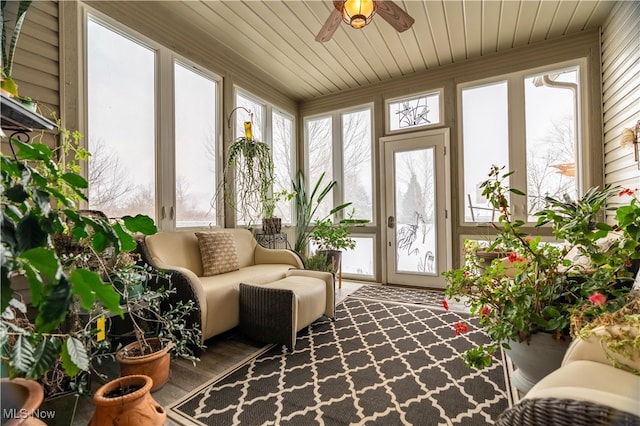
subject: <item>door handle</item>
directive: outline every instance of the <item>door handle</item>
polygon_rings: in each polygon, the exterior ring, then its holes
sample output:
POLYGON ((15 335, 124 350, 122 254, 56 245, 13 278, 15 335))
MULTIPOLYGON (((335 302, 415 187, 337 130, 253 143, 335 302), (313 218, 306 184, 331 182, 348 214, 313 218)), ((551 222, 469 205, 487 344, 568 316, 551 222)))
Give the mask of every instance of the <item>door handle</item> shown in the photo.
POLYGON ((394 216, 389 216, 387 222, 388 229, 389 228, 395 228, 396 222, 396 221, 394 216))

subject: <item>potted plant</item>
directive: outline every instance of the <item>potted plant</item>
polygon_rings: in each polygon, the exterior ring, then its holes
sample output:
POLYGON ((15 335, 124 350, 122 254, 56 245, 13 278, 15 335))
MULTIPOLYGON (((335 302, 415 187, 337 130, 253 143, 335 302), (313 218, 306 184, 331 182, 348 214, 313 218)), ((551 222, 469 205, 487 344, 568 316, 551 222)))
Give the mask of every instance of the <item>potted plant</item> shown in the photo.
POLYGON ((295 195, 295 193, 284 190, 273 193, 270 197, 267 197, 262 200, 263 213, 262 224, 262 229, 265 234, 278 234, 281 230, 281 218, 273 216, 278 202, 283 201, 290 201, 295 195))
MULTIPOLYGON (((308 192, 303 173, 299 172, 297 176, 297 181, 293 181, 292 184, 295 196, 296 214, 296 239, 294 247, 294 251, 304 255, 307 251, 307 247, 311 234, 310 225, 319 207, 326 196, 329 195, 337 184, 335 180, 330 182, 325 186, 321 188, 325 174, 321 174, 310 193, 308 192)), ((353 203, 349 202, 335 207, 326 215, 318 220, 323 221, 342 211, 353 203)))
POLYGON ((2 424, 15 425, 24 424, 30 426, 43 426, 47 424, 38 419, 32 416, 40 406, 44 397, 43 390, 39 383, 35 381, 18 378, 11 380, 4 378, 0 380, 0 394, 2 397, 2 424))
POLYGON ((512 173, 503 173, 501 168, 494 166, 489 174, 489 179, 482 184, 483 194, 500 213, 499 222, 493 226, 496 233, 495 242, 510 250, 507 258, 494 260, 483 272, 479 267, 479 260, 473 251, 467 252, 463 267, 443 273, 448 284, 445 290, 446 296, 458 300, 464 299, 470 310, 471 315, 478 316, 480 325, 485 329, 492 342, 469 350, 462 356, 468 365, 478 368, 491 364, 491 355, 503 348, 513 357, 520 353, 531 355, 537 353, 530 345, 514 352, 513 348, 522 344, 527 345, 535 339, 547 344, 547 349, 534 360, 513 360, 518 368, 514 377, 515 385, 525 392, 538 378, 558 367, 570 336, 571 313, 577 307, 589 303, 589 297, 597 292, 612 298, 628 293, 632 283, 627 267, 630 259, 639 257, 638 244, 626 234, 614 233, 614 227, 597 220, 608 199, 616 192, 609 187, 591 189, 579 200, 546 198, 548 208, 538 213, 538 226, 550 224, 559 244, 543 243, 539 237, 530 236, 521 229, 525 222, 514 219, 510 210, 508 196, 524 195, 520 190, 506 188, 505 181, 512 173), (558 349, 557 365, 547 365, 545 371, 534 373, 526 370, 527 364, 540 365, 553 349, 558 349))
POLYGON ((180 301, 173 306, 166 303, 175 290, 170 287, 170 277, 157 275, 149 267, 138 265, 132 265, 112 272, 111 279, 119 283, 125 312, 128 318, 128 324, 133 327, 134 341, 116 351, 116 359, 120 365, 121 376, 139 374, 150 376, 153 380, 152 392, 161 388, 168 381, 171 356, 185 358, 195 363, 198 359, 194 350, 203 350, 201 327, 197 324, 187 327, 187 316, 194 307, 194 300, 180 301))
POLYGON ((220 197, 224 198, 225 205, 231 206, 239 215, 242 220, 251 223, 259 218, 262 213, 261 209, 263 201, 268 198, 275 179, 274 172, 274 167, 269 146, 262 142, 254 141, 250 129, 250 121, 248 126, 246 136, 237 138, 229 147, 224 168, 224 174, 225 178, 217 189, 212 201, 213 205, 220 197))
POLYGON ((317 248, 315 255, 323 258, 328 266, 330 271, 336 272, 340 269, 342 251, 355 248, 355 240, 351 238, 349 228, 353 224, 362 222, 353 218, 354 210, 352 210, 347 218, 335 222, 330 218, 315 221, 313 230, 311 231, 310 240, 314 242, 317 248))
POLYGON ((5 7, 13 2, 2 1, 0 8, 0 19, 2 23, 1 36, 2 41, 1 52, 1 76, 0 87, 13 96, 18 96, 18 88, 12 77, 13 62, 18 40, 27 11, 33 1, 28 1, 22 0, 19 3, 12 34, 10 38, 7 37, 7 31, 5 15, 5 7), (8 39, 10 44, 7 47, 5 44, 8 39))
POLYGON ((96 408, 88 426, 110 426, 114 425, 129 426, 153 426, 165 424, 167 412, 153 398, 150 393, 153 383, 150 377, 142 375, 130 375, 112 380, 99 388, 95 393, 93 398, 96 408))
POLYGON ((116 253, 129 252, 137 247, 131 234, 156 232, 153 221, 145 216, 127 217, 120 223, 112 225, 106 221, 88 217, 77 212, 75 202, 62 192, 60 182, 78 198, 85 199, 83 192, 88 183, 74 172, 61 172, 52 158, 52 151, 43 144, 25 144, 17 140, 11 140, 18 150, 14 158, 0 154, 2 184, 0 225, 2 229, 2 246, 1 267, 2 279, 0 329, 0 342, 4 374, 11 378, 20 377, 41 381, 58 366, 70 379, 90 370, 97 329, 90 327, 73 325, 69 314, 75 305, 87 312, 100 312, 106 310, 115 315, 124 315, 119 303, 119 295, 109 283, 105 283, 99 273, 66 261, 57 252, 53 242, 55 236, 67 231, 71 238, 77 241, 85 239, 94 254, 109 251, 116 253), (29 311, 27 316, 27 305, 14 295, 14 285, 20 276, 28 282, 26 290, 29 300, 29 311))

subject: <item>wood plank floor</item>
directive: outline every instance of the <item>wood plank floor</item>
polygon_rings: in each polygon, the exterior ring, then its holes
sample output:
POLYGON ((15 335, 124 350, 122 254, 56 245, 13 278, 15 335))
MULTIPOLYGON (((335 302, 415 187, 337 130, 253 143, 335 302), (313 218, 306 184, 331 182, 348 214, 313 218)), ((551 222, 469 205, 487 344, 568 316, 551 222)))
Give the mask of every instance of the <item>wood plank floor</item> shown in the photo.
MULTIPOLYGON (((210 339, 206 343, 207 349, 200 357, 201 361, 194 366, 188 361, 181 359, 172 361, 169 381, 164 387, 153 394, 154 399, 164 406, 172 403, 209 380, 220 375, 253 354, 264 345, 245 338, 234 330, 228 332, 210 339)), ((94 411, 95 407, 90 397, 80 397, 73 425, 87 425, 94 411)), ((361 284, 342 280, 342 288, 336 290, 336 303, 340 302, 351 293, 361 286, 361 284)), ((109 363, 104 366, 104 370, 109 372, 109 378, 119 377, 118 366, 114 363, 109 363)), ((94 391, 104 383, 96 379, 91 383, 94 391)), ((166 425, 177 425, 169 419, 166 425)))

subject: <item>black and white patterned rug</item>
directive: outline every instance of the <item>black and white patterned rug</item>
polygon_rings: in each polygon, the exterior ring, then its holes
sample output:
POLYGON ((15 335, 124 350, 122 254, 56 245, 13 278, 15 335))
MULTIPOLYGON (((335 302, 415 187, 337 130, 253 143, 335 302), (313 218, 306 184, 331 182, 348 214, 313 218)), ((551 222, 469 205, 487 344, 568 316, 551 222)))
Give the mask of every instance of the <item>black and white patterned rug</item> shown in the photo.
MULTIPOLYGON (((368 288, 354 294, 338 305, 336 320, 321 319, 299 333, 295 352, 285 352, 282 347, 272 347, 233 371, 204 385, 171 406, 169 412, 171 419, 186 425, 473 425, 492 424, 511 403, 505 364, 501 356, 497 357, 490 368, 480 371, 468 368, 459 357, 460 353, 477 344, 489 341, 484 332, 472 320, 467 333, 455 335, 455 323, 469 320, 466 314, 443 310, 440 297, 423 294, 434 299, 425 305, 397 301, 397 294, 388 301, 378 288, 377 301, 368 288)), ((411 290, 403 300, 415 300, 417 290, 411 290)))

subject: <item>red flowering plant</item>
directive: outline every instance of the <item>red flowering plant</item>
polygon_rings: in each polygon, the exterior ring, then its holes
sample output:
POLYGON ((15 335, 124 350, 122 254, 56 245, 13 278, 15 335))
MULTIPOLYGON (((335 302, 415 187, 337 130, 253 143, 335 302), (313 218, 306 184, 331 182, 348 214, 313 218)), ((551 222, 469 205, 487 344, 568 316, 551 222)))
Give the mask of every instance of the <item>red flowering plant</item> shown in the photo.
MULTIPOLYGON (((490 338, 492 343, 475 347, 462 354, 465 361, 471 367, 482 368, 491 364, 493 354, 501 348, 510 349, 510 341, 526 342, 534 333, 546 332, 558 340, 570 339, 571 314, 583 305, 594 306, 601 296, 609 300, 627 295, 632 284, 631 273, 626 270, 630 259, 639 257, 638 240, 624 232, 614 232, 617 227, 598 221, 608 201, 617 192, 609 187, 589 189, 579 200, 572 200, 567 196, 561 199, 545 197, 546 208, 536 214, 538 218, 535 228, 550 225, 557 242, 543 242, 540 236, 529 235, 522 228, 526 223, 513 217, 509 201, 509 196, 526 196, 523 192, 506 186, 506 181, 514 172, 503 173, 504 167, 493 166, 486 181, 481 184, 483 195, 500 214, 497 223, 492 223, 496 235, 489 247, 499 247, 508 252, 508 257, 495 259, 487 267, 476 254, 477 242, 465 241, 465 261, 461 268, 442 273, 448 283, 444 293, 448 298, 465 303, 469 307, 470 315, 479 317, 479 322, 490 338)), ((463 332, 463 328, 456 324, 455 333, 463 332)))

